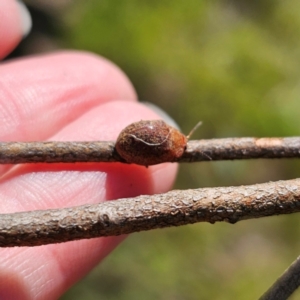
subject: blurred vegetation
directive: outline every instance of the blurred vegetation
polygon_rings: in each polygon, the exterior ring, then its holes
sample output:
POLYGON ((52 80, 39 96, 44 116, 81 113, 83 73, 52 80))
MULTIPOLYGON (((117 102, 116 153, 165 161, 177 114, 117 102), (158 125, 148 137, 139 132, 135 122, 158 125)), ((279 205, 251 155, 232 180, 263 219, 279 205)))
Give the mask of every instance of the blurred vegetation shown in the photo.
MULTIPOLYGON (((204 124, 192 138, 210 138, 252 136, 288 136, 299 135, 300 82, 300 1, 253 0, 203 1, 188 0, 168 1, 144 1, 132 0, 115 2, 90 0, 84 1, 65 1, 58 9, 59 1, 53 1, 52 5, 30 0, 26 1, 34 14, 34 31, 16 52, 20 54, 46 51, 60 47, 86 50, 105 56, 121 67, 133 82, 140 99, 152 102, 164 109, 179 123, 183 131, 187 133, 200 119, 204 124)), ((222 224, 202 224, 133 234, 85 279, 64 295, 62 299, 212 299, 257 299, 300 253, 299 228, 299 214, 240 222, 234 225, 222 224)), ((249 184, 297 177, 300 164, 297 160, 256 161, 200 163, 191 165, 182 165, 175 187, 183 189, 208 186, 236 185, 249 184)), ((291 298, 300 297, 300 291, 291 298)))

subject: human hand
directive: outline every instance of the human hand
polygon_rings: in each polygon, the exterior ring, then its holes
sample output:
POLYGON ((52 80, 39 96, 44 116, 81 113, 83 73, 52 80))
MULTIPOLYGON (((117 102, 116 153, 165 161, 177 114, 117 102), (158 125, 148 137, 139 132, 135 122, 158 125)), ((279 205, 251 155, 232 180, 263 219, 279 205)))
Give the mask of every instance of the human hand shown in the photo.
MULTIPOLYGON (((88 53, 67 51, 48 55, 35 56, 0 64, 0 120, 1 124, 0 141, 61 140, 115 140, 122 128, 134 121, 157 118, 156 114, 148 108, 136 101, 135 91, 126 76, 115 66, 103 58, 88 53)), ((165 192, 170 188, 174 180, 176 168, 176 164, 163 164, 147 168, 140 166, 115 163, 79 163, 75 164, 36 164, 0 167, 0 213, 6 213, 74 206, 139 195, 165 192)), ((44 246, 0 249, 0 299, 56 299, 104 258, 125 236, 76 241, 44 246)), ((20 16, 16 1, 0 1, 0 57, 2 58, 10 52, 20 40, 22 35, 20 16)))

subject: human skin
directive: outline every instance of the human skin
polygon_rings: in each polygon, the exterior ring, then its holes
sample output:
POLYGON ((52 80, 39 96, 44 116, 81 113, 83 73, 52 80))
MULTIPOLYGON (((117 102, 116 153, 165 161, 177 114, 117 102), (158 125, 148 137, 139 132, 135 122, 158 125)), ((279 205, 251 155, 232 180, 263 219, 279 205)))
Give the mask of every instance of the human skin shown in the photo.
MULTIPOLYGON (((115 140, 122 128, 130 123, 144 119, 159 118, 155 113, 145 106, 137 102, 137 96, 130 82, 120 69, 104 58, 85 52, 66 51, 3 62, 0 65, 0 141, 66 140, 115 140)), ((145 194, 161 193, 170 189, 175 177, 177 164, 163 164, 147 168, 142 166, 113 163, 79 163, 75 164, 27 164, 15 166, 0 166, 0 212, 5 213, 75 206, 83 204, 92 203, 145 194)), ((6 248, 0 249, 0 299, 56 299, 87 273, 117 246, 125 237, 121 236, 78 241, 35 247, 6 248)), ((20 23, 15 1, 0 1, 0 57, 4 58, 17 44, 21 39, 20 23), (1 11, 5 11, 5 18, 1 18, 1 11)))

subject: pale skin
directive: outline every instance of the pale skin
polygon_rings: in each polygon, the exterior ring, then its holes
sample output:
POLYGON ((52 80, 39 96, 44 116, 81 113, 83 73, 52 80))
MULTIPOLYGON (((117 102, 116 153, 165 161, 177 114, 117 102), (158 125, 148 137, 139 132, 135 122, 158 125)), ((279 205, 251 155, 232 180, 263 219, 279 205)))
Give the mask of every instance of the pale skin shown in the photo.
MULTIPOLYGON (((96 55, 82 52, 67 51, 19 59, 0 64, 0 141, 61 140, 115 140, 122 128, 130 123, 145 119, 158 119, 157 115, 148 108, 138 103, 136 94, 127 77, 112 63, 96 55)), ((67 207, 89 203, 93 203, 144 194, 163 193, 170 189, 176 174, 176 164, 163 164, 147 168, 140 166, 115 163, 89 163, 87 164, 37 164, 12 166, 0 166, 0 213, 67 207)), ((120 243, 124 237, 110 237, 29 248, 0 248, 0 299, 56 299, 85 275, 120 243)), ((14 1, 0 1, 0 11, 5 12, 5 17, 0 16, 0 55, 2 59, 21 41, 21 34, 19 18, 14 1)))

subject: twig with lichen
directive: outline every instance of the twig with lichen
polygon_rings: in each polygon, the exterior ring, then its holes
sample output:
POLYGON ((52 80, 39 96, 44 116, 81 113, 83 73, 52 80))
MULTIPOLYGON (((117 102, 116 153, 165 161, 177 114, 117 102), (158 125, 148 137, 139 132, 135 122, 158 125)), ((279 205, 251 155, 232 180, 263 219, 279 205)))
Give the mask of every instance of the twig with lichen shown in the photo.
POLYGON ((274 182, 247 186, 233 187, 204 188, 192 190, 174 190, 164 194, 141 196, 96 204, 60 209, 3 214, 0 219, 0 247, 27 246, 33 246, 106 236, 113 236, 158 228, 203 222, 213 222, 225 221, 231 223, 235 223, 241 220, 298 212, 300 211, 300 179, 274 182))

